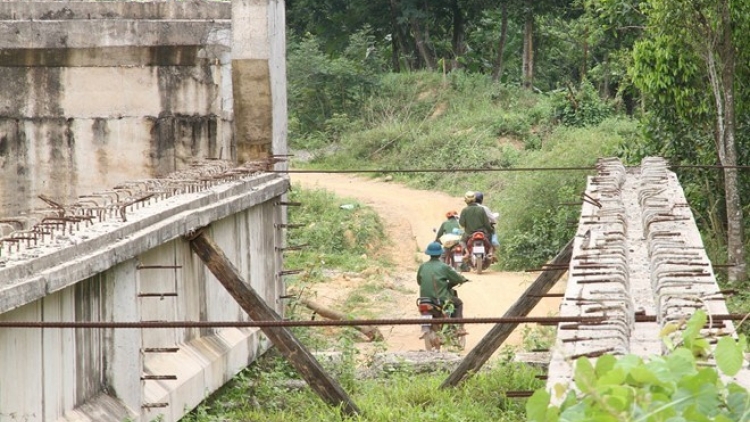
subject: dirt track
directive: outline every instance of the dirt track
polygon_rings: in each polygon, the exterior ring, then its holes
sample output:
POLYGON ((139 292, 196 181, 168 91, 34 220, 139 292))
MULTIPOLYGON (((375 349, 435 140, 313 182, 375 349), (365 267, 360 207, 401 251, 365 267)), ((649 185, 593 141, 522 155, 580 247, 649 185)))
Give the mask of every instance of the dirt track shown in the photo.
MULTIPOLYGON (((393 289, 394 304, 393 311, 380 317, 415 318, 419 316, 414 303, 418 293, 415 275, 419 262, 428 258, 421 252, 434 238, 433 228, 439 227, 444 218, 445 212, 452 209, 459 211, 464 205, 462 198, 451 197, 443 193, 410 189, 396 183, 339 174, 293 174, 292 182, 308 189, 316 188, 328 190, 339 196, 357 199, 361 203, 372 207, 383 219, 388 234, 395 245, 408 245, 399 252, 394 248, 391 253, 397 266, 394 282, 413 293, 401 293, 404 289, 393 289)), ((466 273, 471 282, 458 287, 459 295, 465 303, 464 317, 483 317, 502 316, 536 277, 537 273, 513 272, 499 272, 490 270, 480 275, 466 273)), ((423 347, 418 326, 397 326, 392 329, 382 327, 389 351, 419 350, 423 347)), ((530 315, 540 316, 557 315, 559 307, 559 299, 544 298, 530 315)), ((477 344, 492 326, 483 324, 468 326, 467 351, 477 344)), ((335 285, 322 286, 318 294, 324 298, 327 293, 340 292, 345 286, 332 280, 335 285)), ((521 325, 505 343, 511 345, 521 345, 521 325)), ((563 292, 565 287, 562 281, 553 288, 552 292, 563 292)))

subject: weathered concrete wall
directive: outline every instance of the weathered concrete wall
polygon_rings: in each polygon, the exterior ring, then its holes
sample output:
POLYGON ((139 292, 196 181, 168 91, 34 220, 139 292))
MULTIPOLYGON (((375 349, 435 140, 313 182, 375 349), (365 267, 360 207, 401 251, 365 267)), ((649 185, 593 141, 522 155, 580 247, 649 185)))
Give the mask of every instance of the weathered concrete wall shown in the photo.
POLYGON ((237 153, 240 161, 262 158, 270 154, 283 155, 287 153, 286 144, 287 121, 286 116, 286 92, 285 41, 285 13, 283 0, 234 0, 232 11, 233 35, 232 52, 232 75, 236 114, 235 125, 238 149, 237 153))
POLYGON ((0 75, 5 84, 0 97, 0 218, 14 215, 42 205, 36 198, 41 193, 63 202, 105 186, 113 186, 122 181, 159 176, 184 168, 194 158, 235 158, 231 73, 231 5, 226 2, 5 2, 0 4, 0 75))
MULTIPOLYGON (((277 248, 284 211, 277 201, 290 185, 288 179, 266 173, 214 186, 202 192, 175 195, 128 211, 127 222, 114 218, 85 227, 66 229, 41 244, 2 249, 5 259, 0 267, 0 321, 99 321, 106 322, 169 321, 248 321, 248 317, 190 249, 181 235, 209 224, 210 235, 253 288, 281 315, 282 306, 278 298, 283 292, 277 248)), ((0 329, 0 420, 49 421, 150 421, 161 416, 163 421, 176 421, 253 360, 270 345, 257 329, 239 328, 215 329, 180 328, 168 329, 31 329, 0 329), (171 376, 175 379, 152 380, 140 378, 148 375, 171 376)))
MULTIPOLYGON (((246 321, 247 316, 193 254, 182 236, 205 226, 252 287, 280 313, 282 309, 281 248, 286 214, 279 202, 289 187, 288 177, 256 172, 286 167, 272 159, 226 170, 239 159, 286 154, 286 121, 284 9, 282 0, 218 2, 212 1, 0 1, 0 76, 5 84, 0 96, 0 301, 0 321, 64 321, 125 322, 153 321, 246 321), (259 74, 233 76, 232 64, 234 52, 241 59, 260 61, 259 74), (235 110, 246 111, 241 127, 254 127, 261 137, 234 136, 235 110), (38 196, 43 195, 64 206, 51 208, 38 196), (261 154, 237 154, 254 148, 261 154), (236 102, 232 92, 243 92, 236 102), (243 30, 233 35, 232 25, 243 30)), ((0 329, 0 422, 11 421, 176 421, 270 346, 257 329, 238 328, 120 329, 50 329, 0 329)))

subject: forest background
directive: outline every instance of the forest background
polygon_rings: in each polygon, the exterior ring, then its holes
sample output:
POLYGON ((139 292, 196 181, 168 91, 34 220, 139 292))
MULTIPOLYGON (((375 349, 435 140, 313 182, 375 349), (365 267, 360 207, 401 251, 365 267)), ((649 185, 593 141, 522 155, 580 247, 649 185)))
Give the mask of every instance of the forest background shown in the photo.
MULTIPOLYGON (((735 285, 746 281, 744 217, 750 186, 750 172, 739 164, 748 163, 750 128, 750 62, 749 51, 750 3, 725 0, 507 0, 287 0, 287 11, 290 147, 313 154, 309 166, 336 169, 475 168, 593 167, 598 157, 618 156, 628 165, 638 165, 644 156, 665 156, 678 174, 714 264, 728 264, 726 278, 735 285)), ((564 205, 579 199, 585 183, 585 172, 388 173, 413 186, 460 193, 468 187, 485 192, 492 207, 501 213, 502 265, 508 269, 530 268, 553 256, 574 234, 577 209, 564 205)))

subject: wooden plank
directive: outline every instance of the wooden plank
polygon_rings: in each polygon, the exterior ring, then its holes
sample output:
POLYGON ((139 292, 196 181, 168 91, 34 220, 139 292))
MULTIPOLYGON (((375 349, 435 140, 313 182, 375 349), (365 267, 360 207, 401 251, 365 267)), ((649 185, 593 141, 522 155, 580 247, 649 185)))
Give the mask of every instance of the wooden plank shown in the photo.
MULTIPOLYGON (((299 302, 318 314, 325 318, 333 320, 346 320, 349 318, 344 314, 323 306, 320 304, 306 298, 301 298, 299 302)), ((366 325, 352 327, 364 334, 370 341, 376 341, 383 340, 383 336, 378 327, 366 325)))
MULTIPOLYGON (((501 323, 494 326, 484 337, 466 356, 459 365, 442 384, 439 388, 455 387, 472 374, 478 371, 483 365, 508 337, 518 325, 518 323, 501 323)), ((554 266, 547 270, 543 271, 511 308, 507 310, 503 317, 521 317, 527 315, 549 291, 568 269, 554 266)), ((573 239, 571 239, 550 264, 555 265, 570 261, 573 247, 573 239)))
MULTIPOLYGON (((261 321, 281 320, 280 316, 244 281, 238 271, 216 243, 203 230, 187 238, 193 251, 198 256, 249 316, 254 320, 261 321)), ((263 332, 296 369, 301 376, 324 401, 335 407, 340 407, 344 413, 351 415, 359 413, 358 409, 338 383, 326 373, 319 363, 299 340, 286 327, 260 327, 263 332)))

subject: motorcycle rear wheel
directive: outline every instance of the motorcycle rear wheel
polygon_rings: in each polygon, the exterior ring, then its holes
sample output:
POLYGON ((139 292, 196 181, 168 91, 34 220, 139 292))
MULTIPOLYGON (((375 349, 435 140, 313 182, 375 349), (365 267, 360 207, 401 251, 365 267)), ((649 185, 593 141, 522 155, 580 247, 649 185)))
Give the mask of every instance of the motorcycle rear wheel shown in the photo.
POLYGON ((424 334, 425 350, 428 351, 440 351, 440 344, 438 341, 438 336, 434 331, 430 331, 424 334))
POLYGON ((484 256, 476 257, 475 255, 474 260, 474 265, 475 271, 477 275, 481 274, 484 268, 484 256))

